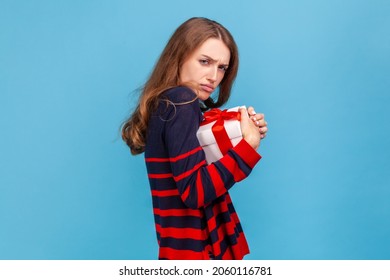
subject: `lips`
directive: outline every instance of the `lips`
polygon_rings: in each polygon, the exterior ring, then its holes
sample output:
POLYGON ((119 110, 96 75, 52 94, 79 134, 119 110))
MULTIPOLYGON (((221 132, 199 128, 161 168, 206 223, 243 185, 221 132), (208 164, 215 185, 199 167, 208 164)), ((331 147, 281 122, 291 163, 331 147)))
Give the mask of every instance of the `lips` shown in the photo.
POLYGON ((202 90, 208 92, 208 93, 212 93, 214 91, 214 87, 208 84, 201 84, 200 86, 202 90))

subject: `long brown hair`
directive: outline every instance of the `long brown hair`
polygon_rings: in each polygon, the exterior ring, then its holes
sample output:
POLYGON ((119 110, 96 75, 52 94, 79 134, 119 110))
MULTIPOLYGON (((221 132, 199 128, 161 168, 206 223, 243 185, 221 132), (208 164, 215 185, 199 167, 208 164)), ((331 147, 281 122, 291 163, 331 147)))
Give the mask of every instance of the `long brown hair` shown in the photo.
POLYGON ((211 108, 220 107, 228 101, 233 83, 236 77, 238 69, 238 51, 237 46, 232 36, 228 30, 220 24, 215 21, 206 18, 196 17, 188 20, 179 26, 173 34, 168 42, 156 64, 149 78, 142 89, 138 104, 136 108, 128 120, 122 125, 122 138, 130 148, 132 154, 135 155, 144 152, 146 140, 146 133, 151 113, 157 108, 159 98, 162 93, 170 88, 180 85, 179 75, 181 67, 188 57, 203 43, 210 38, 216 38, 222 40, 230 51, 230 57, 229 66, 219 86, 218 96, 216 102, 211 98, 204 101, 205 108, 211 108))

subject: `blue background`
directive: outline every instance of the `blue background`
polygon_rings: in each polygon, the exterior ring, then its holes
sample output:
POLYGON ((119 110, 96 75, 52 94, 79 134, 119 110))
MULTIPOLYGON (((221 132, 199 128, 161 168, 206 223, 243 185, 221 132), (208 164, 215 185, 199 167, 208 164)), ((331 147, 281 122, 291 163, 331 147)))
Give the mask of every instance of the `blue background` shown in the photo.
POLYGON ((137 99, 136 89, 145 81, 163 47, 176 27, 191 16, 204 16, 219 21, 231 31, 239 46, 241 63, 232 98, 227 106, 252 105, 260 112, 265 112, 270 132, 259 148, 263 159, 248 179, 236 185, 231 193, 251 248, 251 254, 245 259, 390 259, 390 124, 390 2, 386 0, 348 0, 206 1, 110 1, 22 1, 0 0, 0 259, 157 259, 157 249, 150 193, 142 155, 133 157, 120 139, 119 132, 121 123, 130 113, 137 99))

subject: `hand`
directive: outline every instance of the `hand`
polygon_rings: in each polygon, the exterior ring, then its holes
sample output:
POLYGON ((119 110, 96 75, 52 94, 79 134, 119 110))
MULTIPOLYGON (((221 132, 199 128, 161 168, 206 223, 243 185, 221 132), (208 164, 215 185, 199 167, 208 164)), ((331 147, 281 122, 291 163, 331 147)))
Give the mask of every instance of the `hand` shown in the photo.
POLYGON ((266 136, 267 130, 268 132, 267 122, 265 121, 264 114, 261 113, 257 114, 252 106, 250 106, 247 111, 249 116, 258 128, 261 136, 261 139, 264 139, 266 136))
POLYGON ((241 116, 241 122, 240 120, 241 129, 243 137, 248 143, 250 145, 256 150, 257 150, 260 145, 261 135, 259 132, 259 129, 253 121, 249 118, 249 114, 245 108, 241 108, 240 110, 241 116))

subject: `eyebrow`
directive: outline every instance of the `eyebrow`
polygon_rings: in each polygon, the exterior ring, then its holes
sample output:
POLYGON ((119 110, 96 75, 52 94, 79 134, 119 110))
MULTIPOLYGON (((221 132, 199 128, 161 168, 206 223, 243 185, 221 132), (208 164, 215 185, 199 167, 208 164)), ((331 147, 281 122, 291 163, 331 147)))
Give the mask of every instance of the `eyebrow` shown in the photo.
MULTIPOLYGON (((201 55, 209 59, 214 62, 216 62, 218 61, 209 56, 204 54, 201 55)), ((230 65, 228 64, 221 64, 221 66, 229 67, 228 66, 230 65)))

